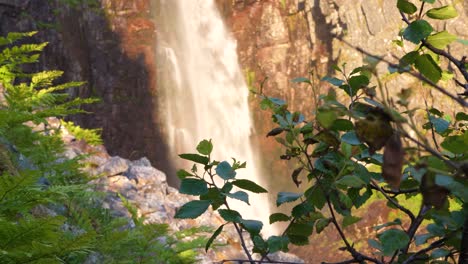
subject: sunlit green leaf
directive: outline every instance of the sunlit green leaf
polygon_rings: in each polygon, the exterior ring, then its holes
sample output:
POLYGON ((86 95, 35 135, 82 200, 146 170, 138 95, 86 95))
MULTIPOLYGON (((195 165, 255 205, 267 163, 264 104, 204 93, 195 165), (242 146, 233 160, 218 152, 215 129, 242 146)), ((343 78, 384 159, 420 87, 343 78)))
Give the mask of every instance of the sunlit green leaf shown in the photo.
POLYGON ((442 71, 441 69, 429 54, 425 54, 416 58, 415 62, 415 66, 422 75, 433 82, 436 83, 441 79, 442 75, 442 71))
POLYGON ((442 7, 437 8, 433 8, 427 11, 426 14, 429 17, 435 19, 443 20, 457 17, 459 15, 453 5, 447 5, 442 7))
POLYGON ((196 148, 199 153, 205 155, 210 155, 213 149, 213 144, 212 146, 211 140, 203 140, 198 144, 196 148))
POLYGON ((397 3, 397 5, 398 9, 405 13, 410 14, 412 14, 416 12, 417 11, 417 7, 413 4, 410 2, 406 0, 398 0, 397 3))
POLYGON ((440 49, 444 49, 445 47, 457 39, 457 37, 455 35, 451 34, 446 31, 442 31, 435 34, 431 35, 427 37, 427 42, 436 48, 440 49))
POLYGON ((318 122, 325 128, 329 128, 334 122, 337 118, 335 111, 331 110, 319 110, 316 117, 318 122))
POLYGON ((344 216, 342 222, 342 224, 343 228, 344 228, 353 224, 356 223, 362 219, 361 217, 351 216, 344 216))

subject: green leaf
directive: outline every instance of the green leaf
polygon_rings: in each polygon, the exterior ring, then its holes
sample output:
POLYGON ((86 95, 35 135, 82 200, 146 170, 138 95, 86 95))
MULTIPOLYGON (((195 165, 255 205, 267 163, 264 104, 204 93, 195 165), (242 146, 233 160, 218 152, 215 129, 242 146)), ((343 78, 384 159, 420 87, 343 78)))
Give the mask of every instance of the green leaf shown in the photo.
POLYGON ((354 127, 353 123, 350 121, 346 119, 336 119, 330 129, 340 131, 349 131, 353 129, 354 127))
POLYGON ((425 244, 429 239, 433 237, 433 235, 431 234, 422 234, 420 235, 415 235, 415 245, 418 246, 425 244))
POLYGON ((430 114, 429 119, 430 121, 434 127, 435 131, 440 134, 444 133, 449 128, 450 124, 448 121, 442 118, 437 118, 431 115, 430 114))
POLYGON ((421 0, 424 2, 432 4, 435 3, 436 0, 421 0))
MULTIPOLYGON (((451 252, 449 250, 441 248, 438 248, 431 252, 431 257, 435 259, 442 258, 448 256, 451 252)), ((449 263, 448 261, 447 263, 449 263)))
POLYGON ((346 186, 350 187, 359 188, 367 184, 360 178, 354 175, 347 175, 343 177, 336 182, 337 184, 346 186))
POLYGON ((422 75, 433 82, 436 83, 441 79, 442 75, 442 71, 441 69, 429 54, 424 54, 416 58, 415 62, 415 66, 422 75))
POLYGON ((210 155, 213 149, 213 144, 212 146, 211 140, 204 140, 200 142, 196 148, 199 153, 205 155, 210 155))
POLYGON ((244 229, 245 229, 251 234, 259 234, 263 226, 263 224, 261 221, 253 220, 247 220, 243 219, 242 221, 241 219, 241 223, 244 229))
POLYGON ((419 58, 419 53, 416 51, 411 51, 403 56, 399 61, 399 66, 403 68, 413 64, 415 61, 418 56, 419 58))
POLYGON ((455 115, 457 116, 455 117, 457 121, 468 121, 468 114, 467 114, 464 112, 459 112, 455 115))
POLYGON ((309 222, 303 223, 294 222, 289 225, 289 227, 286 232, 287 232, 288 235, 305 236, 310 236, 313 232, 313 222, 309 222))
POLYGON ((200 199, 209 201, 211 203, 214 210, 218 209, 220 206, 224 204, 225 198, 217 188, 209 188, 207 193, 200 196, 200 199))
POLYGON ((468 192, 467 192, 464 184, 456 180, 455 177, 446 175, 438 174, 436 174, 435 179, 435 184, 446 188, 451 191, 454 195, 458 197, 463 201, 468 201, 468 192))
POLYGON ((207 252, 209 248, 214 241, 219 235, 222 231, 224 226, 224 224, 219 227, 218 228, 209 239, 206 244, 205 247, 205 251, 207 252))
POLYGON ((337 118, 337 117, 336 113, 332 110, 319 110, 316 117, 317 121, 325 128, 329 128, 334 122, 337 118))
POLYGON ((239 179, 241 180, 236 180, 232 182, 232 184, 242 189, 250 191, 256 193, 267 193, 268 191, 262 187, 256 184, 256 183, 249 180, 243 179, 239 179))
POLYGON ((178 178, 182 180, 183 179, 190 176, 194 176, 194 175, 186 171, 186 170, 181 169, 179 170, 178 170, 176 174, 178 178))
POLYGON ((314 210, 313 206, 309 203, 301 203, 297 205, 292 209, 292 216, 298 218, 302 216, 307 215, 311 212, 315 211, 314 210))
POLYGON ((370 246, 379 250, 380 251, 384 250, 383 249, 381 243, 376 240, 372 239, 368 239, 368 242, 370 246))
POLYGON ((285 203, 292 202, 298 199, 302 196, 302 193, 283 192, 279 192, 278 195, 276 203, 277 206, 281 206, 280 205, 285 203))
POLYGON ((403 33, 403 37, 407 40, 412 42, 416 44, 418 44, 424 39, 430 35, 433 30, 432 26, 426 21, 424 20, 417 20, 413 22, 405 29, 403 33))
POLYGON ((369 84, 369 79, 367 76, 363 75, 359 75, 357 76, 353 76, 350 78, 349 79, 349 84, 351 87, 352 88, 351 91, 345 89, 345 93, 346 92, 351 96, 355 96, 357 93, 357 91, 365 87, 369 84))
POLYGON ((207 193, 208 191, 207 183, 203 180, 200 179, 186 178, 181 181, 181 184, 179 192, 184 194, 195 195, 202 195, 207 193))
POLYGON ((206 165, 210 162, 209 161, 208 157, 202 156, 198 154, 180 154, 179 157, 183 159, 189 160, 194 162, 206 165))
POLYGON ((274 253, 278 251, 288 252, 289 239, 288 237, 282 236, 270 236, 267 241, 269 250, 269 253, 274 253))
POLYGON ((458 42, 464 45, 468 45, 468 40, 462 39, 457 39, 457 43, 458 42))
POLYGON ((344 228, 353 224, 356 223, 362 219, 361 217, 351 216, 352 215, 348 216, 344 216, 342 222, 342 227, 344 228))
POLYGON ((451 34, 446 31, 442 31, 427 37, 427 42, 436 48, 441 49, 443 49, 449 44, 456 40, 457 38, 455 35, 451 34))
POLYGON ((453 5, 447 5, 439 8, 433 8, 427 11, 426 14, 429 17, 435 19, 443 20, 457 17, 459 15, 453 5))
POLYGON ((299 78, 295 78, 291 80, 291 82, 298 83, 306 83, 311 84, 311 81, 307 78, 301 77, 297 77, 299 78))
POLYGON ((374 227, 372 228, 377 231, 385 227, 396 225, 400 225, 402 224, 401 220, 397 218, 397 219, 393 220, 395 221, 385 223, 380 225, 378 225, 374 227))
POLYGON ((326 76, 322 78, 322 81, 326 81, 335 86, 339 87, 344 84, 344 81, 336 78, 334 77, 332 77, 326 76))
POLYGON ((285 214, 281 213, 275 213, 270 215, 269 220, 270 224, 272 224, 276 222, 283 221, 289 221, 290 219, 290 217, 285 214))
POLYGON ((177 218, 183 219, 188 218, 192 219, 196 218, 205 212, 208 208, 210 204, 210 201, 204 200, 194 200, 196 201, 191 201, 183 205, 176 213, 174 217, 177 218))
POLYGON ((346 133, 341 137, 341 141, 347 143, 351 145, 358 145, 362 144, 360 140, 358 138, 355 132, 353 131, 351 131, 346 133))
POLYGON ((404 231, 397 229, 389 229, 378 235, 378 237, 382 245, 383 250, 383 254, 386 256, 392 256, 395 252, 397 250, 405 248, 410 241, 408 236, 404 231))
POLYGON ((329 218, 322 218, 318 220, 315 225, 316 229, 316 231, 319 235, 331 222, 331 219, 329 218))
POLYGON ((308 236, 300 235, 295 235, 289 234, 287 235, 291 244, 300 246, 304 245, 308 245, 309 243, 309 238, 308 236))
POLYGON ((222 161, 222 162, 218 164, 216 168, 216 172, 222 179, 227 180, 235 178, 236 174, 236 172, 234 171, 229 163, 225 161, 222 161))
POLYGON ((416 12, 417 11, 417 7, 413 4, 410 2, 406 0, 398 0, 397 5, 398 9, 403 12, 407 14, 412 14, 416 12))
POLYGON ((227 193, 226 196, 228 197, 242 201, 250 205, 249 202, 249 198, 247 193, 242 191, 238 191, 234 193, 227 193))
POLYGON ((441 144, 442 147, 447 150, 455 154, 459 154, 466 153, 468 152, 468 150, 466 146, 468 145, 468 131, 465 131, 463 135, 449 136, 444 139, 444 140, 441 144))
POLYGON ((225 221, 238 223, 242 220, 242 216, 238 212, 234 210, 224 209, 219 209, 218 211, 221 216, 225 221))
POLYGON ((321 210, 324 206, 326 202, 325 195, 321 189, 322 188, 315 188, 313 187, 306 191, 306 197, 308 197, 309 201, 316 209, 321 210))
POLYGON ((261 236, 257 234, 256 234, 251 237, 254 245, 254 247, 252 251, 255 253, 264 254, 267 250, 267 244, 261 236))
POLYGON ((267 133, 266 137, 275 136, 280 134, 286 130, 282 129, 284 128, 278 127, 271 130, 271 131, 267 133))

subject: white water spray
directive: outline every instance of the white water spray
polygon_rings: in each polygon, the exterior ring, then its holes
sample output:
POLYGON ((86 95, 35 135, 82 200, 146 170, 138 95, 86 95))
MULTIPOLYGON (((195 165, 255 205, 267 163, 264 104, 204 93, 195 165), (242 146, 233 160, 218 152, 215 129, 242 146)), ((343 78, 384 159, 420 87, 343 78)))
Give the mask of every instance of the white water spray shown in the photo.
MULTIPOLYGON (((262 185, 261 178, 250 139, 253 127, 248 105, 248 90, 238 63, 235 41, 226 28, 213 0, 161 0, 158 14, 160 25, 158 44, 159 64, 162 71, 159 75, 159 89, 164 89, 163 93, 160 112, 165 118, 167 140, 173 154, 193 153, 199 140, 211 138, 214 145, 213 158, 220 161, 225 160, 231 163, 233 157, 240 161, 247 161, 247 168, 238 171, 238 177, 248 179, 262 185)), ((268 224, 268 217, 270 213, 267 195, 256 195, 249 193, 251 206, 244 205, 234 200, 228 200, 246 219, 255 219, 264 222, 263 235, 271 235, 272 231, 268 224)))

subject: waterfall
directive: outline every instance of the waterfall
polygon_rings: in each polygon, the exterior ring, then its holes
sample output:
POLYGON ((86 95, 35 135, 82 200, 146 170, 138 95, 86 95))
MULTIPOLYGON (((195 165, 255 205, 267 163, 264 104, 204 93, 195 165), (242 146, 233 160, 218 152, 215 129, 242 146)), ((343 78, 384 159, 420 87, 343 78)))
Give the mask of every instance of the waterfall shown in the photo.
MULTIPOLYGON (((238 177, 248 179, 262 185, 258 161, 250 139, 253 129, 253 125, 248 105, 249 92, 239 65, 236 50, 236 42, 226 28, 213 0, 160 0, 158 14, 158 51, 159 83, 158 89, 162 89, 160 113, 165 119, 167 142, 174 156, 181 153, 193 153, 198 142, 203 139, 212 139, 214 146, 212 157, 217 160, 231 162, 232 158, 247 162, 247 168, 238 171, 238 177)), ((268 224, 269 206, 267 195, 249 194, 251 206, 244 205, 231 199, 227 201, 247 219, 261 220, 264 224, 263 234, 270 235, 272 231, 268 224)))

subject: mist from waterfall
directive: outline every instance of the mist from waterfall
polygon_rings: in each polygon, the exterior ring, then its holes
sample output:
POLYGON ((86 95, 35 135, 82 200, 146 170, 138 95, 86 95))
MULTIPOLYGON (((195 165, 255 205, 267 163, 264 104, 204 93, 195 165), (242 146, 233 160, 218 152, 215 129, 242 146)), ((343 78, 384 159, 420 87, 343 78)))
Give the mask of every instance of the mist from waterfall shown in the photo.
MULTIPOLYGON (((250 138, 253 130, 253 124, 248 105, 249 92, 239 65, 236 50, 236 42, 226 28, 213 0, 160 0, 157 16, 160 20, 158 24, 158 87, 161 91, 160 113, 164 120, 168 146, 170 147, 177 166, 182 166, 183 162, 175 155, 182 153, 194 153, 197 143, 203 139, 212 139, 214 146, 212 157, 219 161, 225 160, 231 163, 233 158, 247 162, 247 168, 238 170, 237 177, 251 180, 263 186, 258 163, 250 138)), ((268 217, 270 213, 267 195, 249 194, 251 207, 236 200, 228 199, 229 203, 247 219, 261 220, 264 224, 263 233, 268 236, 273 232, 268 223, 268 217)))

